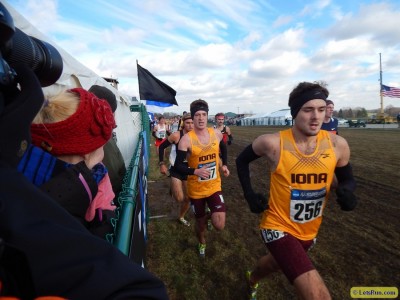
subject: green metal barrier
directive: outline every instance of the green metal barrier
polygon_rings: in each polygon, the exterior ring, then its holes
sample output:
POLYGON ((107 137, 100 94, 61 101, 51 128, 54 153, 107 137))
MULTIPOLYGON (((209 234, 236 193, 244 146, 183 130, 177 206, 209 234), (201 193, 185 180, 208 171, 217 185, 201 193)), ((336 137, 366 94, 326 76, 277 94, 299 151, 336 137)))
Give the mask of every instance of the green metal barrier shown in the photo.
POLYGON ((138 192, 137 186, 138 180, 138 169, 139 161, 141 157, 141 147, 142 143, 140 138, 135 152, 135 154, 131 162, 130 169, 127 177, 128 184, 125 186, 123 186, 123 190, 120 195, 118 200, 120 204, 118 221, 115 232, 115 236, 114 245, 119 249, 126 255, 128 255, 130 250, 134 214, 135 210, 136 202, 135 200, 138 192))
MULTIPOLYGON (((132 105, 130 108, 131 112, 138 112, 140 115, 140 127, 139 137, 134 154, 126 171, 123 181, 122 190, 118 198, 119 207, 117 210, 117 219, 113 220, 114 229, 114 233, 107 236, 107 240, 121 250, 125 255, 129 255, 131 249, 132 241, 131 242, 133 228, 137 196, 139 192, 138 188, 139 178, 139 165, 142 154, 144 153, 149 157, 150 142, 150 124, 148 115, 145 107, 142 103, 138 105, 132 105), (145 145, 146 149, 142 149, 144 134, 147 141, 145 145)), ((147 209, 146 221, 148 225, 149 217, 149 213, 147 209)), ((144 171, 147 177, 148 173, 148 166, 144 171)))

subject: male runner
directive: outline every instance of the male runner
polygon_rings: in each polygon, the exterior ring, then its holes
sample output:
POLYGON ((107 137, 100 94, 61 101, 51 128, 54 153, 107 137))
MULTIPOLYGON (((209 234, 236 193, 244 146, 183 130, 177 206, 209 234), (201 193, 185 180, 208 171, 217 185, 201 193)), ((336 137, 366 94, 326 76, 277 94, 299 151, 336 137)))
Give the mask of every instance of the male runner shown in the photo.
POLYGON ((324 120, 321 127, 322 130, 326 130, 332 132, 330 133, 338 134, 338 119, 334 118, 333 116, 334 108, 334 104, 332 100, 327 99, 326 102, 326 112, 324 120))
POLYGON ((290 93, 289 102, 292 116, 295 121, 292 128, 272 134, 264 134, 255 139, 252 144, 246 147, 236 159, 238 175, 247 201, 253 213, 263 213, 260 228, 262 239, 268 249, 269 253, 261 258, 252 272, 247 273, 250 299, 255 299, 258 282, 271 273, 281 270, 295 288, 300 299, 331 299, 330 294, 324 282, 306 253, 314 244, 322 219, 322 214, 328 198, 334 174, 339 182, 336 190, 337 201, 343 210, 348 211, 355 209, 357 200, 354 194, 355 182, 349 161, 350 155, 349 147, 345 139, 320 129, 325 115, 326 102, 329 92, 325 87, 317 83, 302 82, 290 93), (266 199, 253 191, 249 175, 249 163, 264 155, 270 167, 271 177, 269 196, 269 207, 266 199))
POLYGON ((196 234, 199 242, 198 247, 200 257, 205 257, 206 242, 205 237, 205 232, 207 220, 207 216, 205 211, 206 203, 211 210, 211 221, 214 228, 221 231, 225 227, 226 209, 221 189, 221 179, 219 169, 220 167, 225 176, 229 176, 230 172, 227 166, 227 155, 226 146, 222 141, 222 133, 218 130, 207 127, 208 113, 209 108, 206 101, 200 99, 192 102, 190 106, 190 110, 194 125, 194 130, 183 136, 179 144, 175 166, 179 172, 188 175, 188 193, 195 216, 196 220, 196 234), (222 162, 221 164, 219 153, 221 147, 222 162), (187 160, 187 164, 183 163, 187 160))
POLYGON ((231 145, 231 144, 233 140, 233 136, 232 136, 230 128, 224 124, 225 118, 224 120, 224 115, 221 111, 221 113, 217 113, 215 116, 216 125, 213 127, 215 128, 219 130, 220 130, 223 135, 223 140, 225 144, 231 145))
POLYGON ((171 190, 173 198, 177 201, 181 203, 181 207, 178 220, 180 223, 186 226, 190 226, 190 224, 184 217, 190 206, 190 202, 187 193, 187 175, 180 174, 176 169, 175 164, 177 148, 181 139, 187 132, 192 131, 193 127, 193 122, 192 118, 190 114, 186 113, 182 118, 183 125, 183 129, 173 133, 169 136, 166 141, 161 144, 159 148, 159 164, 161 173, 167 175, 168 171, 166 166, 164 162, 164 150, 172 144, 172 148, 170 154, 169 159, 171 166, 169 172, 171 179, 171 190))

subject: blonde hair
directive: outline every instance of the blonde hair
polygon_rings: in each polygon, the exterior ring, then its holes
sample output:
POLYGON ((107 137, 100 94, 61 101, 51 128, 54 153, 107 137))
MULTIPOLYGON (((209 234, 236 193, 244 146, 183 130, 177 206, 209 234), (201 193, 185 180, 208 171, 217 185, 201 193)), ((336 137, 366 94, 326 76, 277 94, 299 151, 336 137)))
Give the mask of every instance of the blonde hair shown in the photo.
POLYGON ((75 93, 65 90, 56 95, 49 98, 45 100, 43 106, 34 119, 32 123, 37 124, 56 123, 67 119, 76 112, 78 108, 80 100, 79 94, 75 93))

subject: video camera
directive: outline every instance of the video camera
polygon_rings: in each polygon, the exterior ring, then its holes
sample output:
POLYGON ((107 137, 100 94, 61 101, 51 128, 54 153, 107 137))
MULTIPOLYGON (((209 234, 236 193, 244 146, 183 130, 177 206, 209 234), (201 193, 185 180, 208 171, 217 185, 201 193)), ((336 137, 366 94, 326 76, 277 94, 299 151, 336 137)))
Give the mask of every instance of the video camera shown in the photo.
POLYGON ((39 81, 42 87, 50 86, 56 82, 61 76, 63 68, 63 62, 60 53, 50 44, 36 38, 27 35, 15 26, 11 14, 0 1, 0 92, 5 88, 17 84, 16 79, 17 73, 13 70, 13 66, 18 63, 24 64, 33 70, 39 81))

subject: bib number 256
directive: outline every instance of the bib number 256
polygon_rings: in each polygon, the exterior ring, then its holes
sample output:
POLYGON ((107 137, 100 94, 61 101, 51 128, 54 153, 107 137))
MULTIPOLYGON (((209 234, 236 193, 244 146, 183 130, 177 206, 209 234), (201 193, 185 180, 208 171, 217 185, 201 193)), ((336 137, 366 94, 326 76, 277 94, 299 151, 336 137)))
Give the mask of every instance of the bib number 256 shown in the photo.
POLYGON ((321 200, 307 200, 305 201, 291 201, 291 217, 294 222, 303 223, 308 222, 320 216, 322 212, 322 207, 323 201, 321 200))

